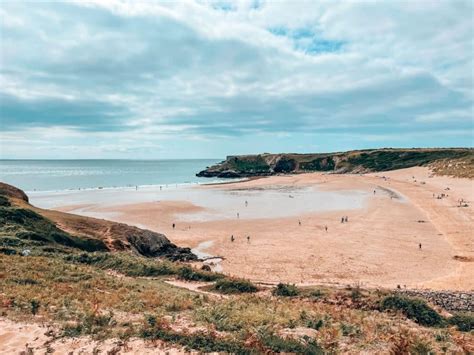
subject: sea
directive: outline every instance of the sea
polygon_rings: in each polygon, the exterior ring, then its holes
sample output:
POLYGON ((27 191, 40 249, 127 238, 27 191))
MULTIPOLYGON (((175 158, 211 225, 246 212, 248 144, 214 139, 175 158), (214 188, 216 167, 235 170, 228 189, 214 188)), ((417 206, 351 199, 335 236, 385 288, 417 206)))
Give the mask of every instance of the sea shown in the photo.
POLYGON ((0 181, 13 185, 27 192, 36 191, 51 191, 93 189, 171 185, 188 185, 202 183, 219 182, 223 180, 196 177, 195 174, 209 166, 216 164, 223 159, 192 159, 170 160, 101 160, 0 160, 0 181))

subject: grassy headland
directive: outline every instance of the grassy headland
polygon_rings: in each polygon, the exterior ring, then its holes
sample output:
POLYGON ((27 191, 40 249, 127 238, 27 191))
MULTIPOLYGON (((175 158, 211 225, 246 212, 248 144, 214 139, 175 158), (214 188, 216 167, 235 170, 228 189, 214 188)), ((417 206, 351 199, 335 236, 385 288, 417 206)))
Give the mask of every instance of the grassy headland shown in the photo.
POLYGON ((201 171, 196 175, 204 177, 238 177, 261 176, 290 173, 315 172, 315 171, 341 173, 362 173, 393 170, 418 166, 433 166, 435 173, 474 178, 474 150, 469 148, 406 149, 394 149, 388 148, 384 149, 350 151, 346 152, 309 154, 270 154, 266 153, 255 155, 229 156, 225 161, 201 171), (459 174, 458 166, 464 167, 459 174))

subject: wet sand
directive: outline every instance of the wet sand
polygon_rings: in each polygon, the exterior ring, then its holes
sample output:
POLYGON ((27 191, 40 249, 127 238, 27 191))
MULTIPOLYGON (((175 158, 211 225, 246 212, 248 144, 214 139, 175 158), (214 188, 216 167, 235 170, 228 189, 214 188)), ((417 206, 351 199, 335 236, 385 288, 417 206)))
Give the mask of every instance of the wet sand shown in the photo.
POLYGON ((203 253, 224 258, 217 266, 225 273, 262 282, 290 282, 300 284, 329 284, 342 285, 359 283, 367 287, 398 287, 467 290, 474 290, 474 239, 473 232, 474 210, 474 185, 472 180, 443 177, 432 177, 428 168, 412 168, 389 172, 363 175, 327 175, 318 173, 287 176, 277 176, 230 184, 192 187, 193 191, 174 195, 169 200, 153 191, 142 191, 131 200, 127 196, 116 193, 102 199, 100 192, 88 196, 80 193, 74 198, 52 197, 39 194, 32 196, 32 203, 40 206, 127 223, 165 233, 175 244, 197 248, 203 253), (458 207, 460 197, 467 201, 468 207, 458 207), (341 223, 341 216, 348 216, 348 223, 341 223), (443 193, 448 196, 441 199, 435 197, 443 193), (236 240, 231 243, 231 234, 236 240))

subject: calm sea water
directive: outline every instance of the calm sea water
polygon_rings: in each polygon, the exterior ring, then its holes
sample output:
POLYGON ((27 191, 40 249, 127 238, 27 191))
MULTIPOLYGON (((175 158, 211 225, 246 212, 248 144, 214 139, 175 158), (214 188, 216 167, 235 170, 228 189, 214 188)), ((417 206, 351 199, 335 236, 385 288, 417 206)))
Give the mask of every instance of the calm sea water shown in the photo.
POLYGON ((195 159, 191 160, 0 160, 0 181, 8 183, 27 191, 48 191, 105 187, 117 187, 170 184, 186 184, 204 182, 210 182, 209 179, 195 177, 196 173, 205 168, 218 162, 218 159, 195 159))

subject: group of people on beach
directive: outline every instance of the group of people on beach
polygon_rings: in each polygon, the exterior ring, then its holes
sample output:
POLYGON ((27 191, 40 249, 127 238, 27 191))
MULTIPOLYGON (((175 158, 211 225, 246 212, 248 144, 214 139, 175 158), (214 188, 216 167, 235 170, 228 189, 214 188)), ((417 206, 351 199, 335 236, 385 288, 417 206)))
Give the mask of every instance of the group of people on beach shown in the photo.
POLYGON ((347 223, 348 221, 348 216, 345 216, 341 217, 341 223, 347 223))

